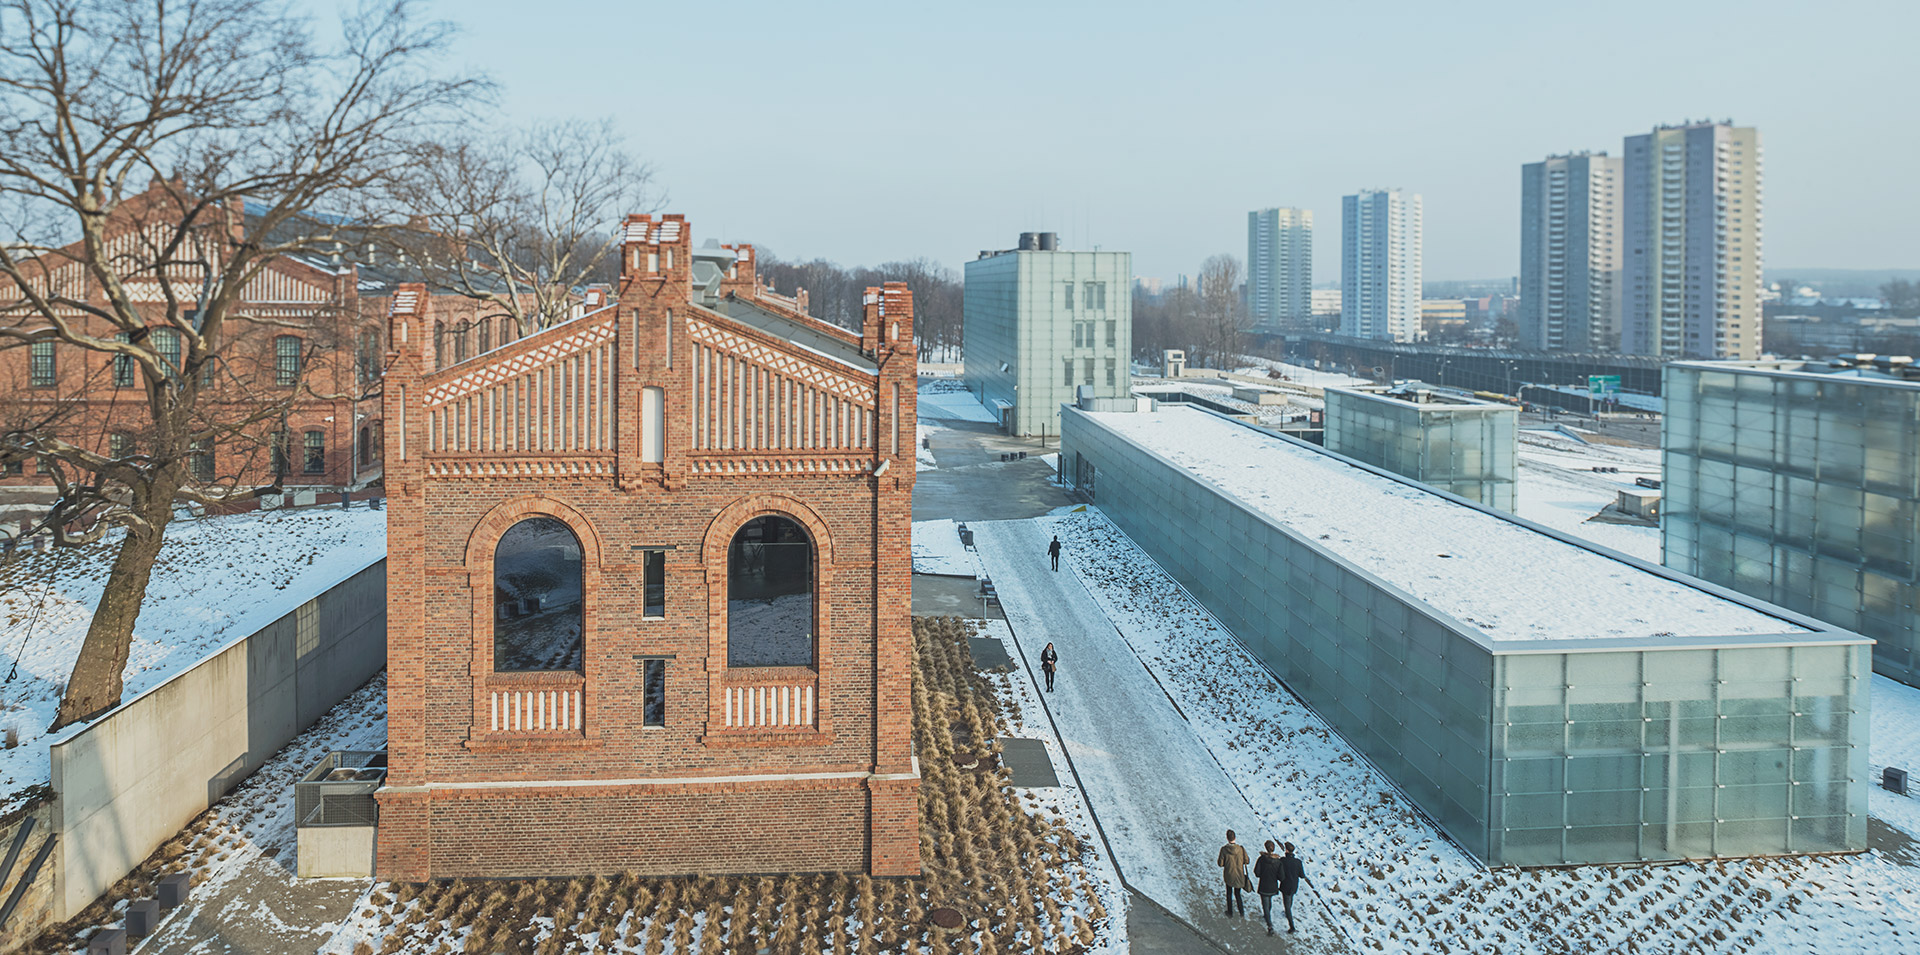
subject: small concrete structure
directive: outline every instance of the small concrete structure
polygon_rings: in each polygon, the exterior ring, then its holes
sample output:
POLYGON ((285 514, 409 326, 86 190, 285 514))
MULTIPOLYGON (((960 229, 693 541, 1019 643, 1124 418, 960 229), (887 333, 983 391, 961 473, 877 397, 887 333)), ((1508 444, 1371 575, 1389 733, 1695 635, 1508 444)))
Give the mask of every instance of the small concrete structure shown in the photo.
POLYGON ((1620 489, 1618 493, 1617 508, 1623 513, 1657 522, 1660 512, 1661 492, 1649 490, 1631 489, 1620 489))
POLYGON ((1285 393, 1271 389, 1249 386, 1241 386, 1237 385, 1232 388, 1232 395, 1235 399, 1257 405, 1284 405, 1288 403, 1288 399, 1285 393))
POLYGON ((297 830, 297 875, 301 878, 367 878, 373 875, 376 826, 370 825, 302 827, 297 830))
POLYGON ((295 811, 297 834, 297 875, 302 878, 371 877, 374 869, 378 808, 372 794, 385 783, 385 752, 339 751, 327 754, 295 786, 295 811))

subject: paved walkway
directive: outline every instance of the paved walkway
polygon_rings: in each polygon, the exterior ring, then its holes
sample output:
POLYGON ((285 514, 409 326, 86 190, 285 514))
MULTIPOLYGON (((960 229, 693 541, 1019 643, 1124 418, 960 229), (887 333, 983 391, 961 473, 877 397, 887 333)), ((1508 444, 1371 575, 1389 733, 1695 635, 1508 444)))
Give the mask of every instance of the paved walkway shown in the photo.
MULTIPOLYGON (((1046 554, 1047 533, 1034 522, 1013 521, 974 524, 983 562, 996 584, 1030 679, 1042 647, 1051 640, 1061 656, 1055 693, 1042 695, 1126 882, 1229 952, 1331 951, 1337 940, 1324 923, 1303 922, 1301 935, 1267 938, 1259 919, 1258 898, 1249 892, 1247 918, 1223 917, 1223 892, 1215 855, 1229 827, 1250 836, 1263 830, 1234 785, 1189 727, 1184 714, 1107 620, 1072 570, 1050 571, 1046 554)), ((1296 920, 1321 918, 1304 896, 1296 898, 1296 920)))

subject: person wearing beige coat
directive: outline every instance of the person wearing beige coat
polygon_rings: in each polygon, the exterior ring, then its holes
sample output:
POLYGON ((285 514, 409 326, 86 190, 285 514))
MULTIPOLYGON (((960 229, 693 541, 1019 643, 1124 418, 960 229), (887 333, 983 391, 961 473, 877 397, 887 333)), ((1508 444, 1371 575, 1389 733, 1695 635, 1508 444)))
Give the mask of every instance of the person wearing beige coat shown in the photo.
POLYGON ((1226 916, 1233 916, 1237 907, 1241 916, 1245 915, 1244 901, 1242 892, 1252 887, 1247 875, 1249 856, 1245 848, 1237 843, 1234 830, 1226 830, 1227 841, 1218 852, 1217 864, 1222 868, 1226 891, 1226 916))

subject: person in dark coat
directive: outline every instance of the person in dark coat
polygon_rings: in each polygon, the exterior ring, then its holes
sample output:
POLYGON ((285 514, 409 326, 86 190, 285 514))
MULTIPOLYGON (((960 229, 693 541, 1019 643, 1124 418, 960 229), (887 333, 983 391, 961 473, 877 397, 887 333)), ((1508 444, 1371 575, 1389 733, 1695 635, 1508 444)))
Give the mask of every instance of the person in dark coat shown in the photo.
POLYGON ((1058 654, 1053 645, 1050 641, 1044 649, 1041 655, 1041 659, 1047 692, 1053 692, 1058 658, 1058 654))
POLYGON ((1311 879, 1306 876, 1302 862, 1295 854, 1295 845, 1289 842, 1284 844, 1285 855, 1279 860, 1279 891, 1282 897, 1284 914, 1289 924, 1289 932, 1293 934, 1296 930, 1292 912, 1293 906, 1293 896, 1297 893, 1300 883, 1304 881, 1311 885, 1311 879))
POLYGON ((1264 842, 1264 850, 1255 861, 1253 865, 1253 874, 1257 880, 1257 889, 1260 899, 1264 923, 1269 937, 1274 934, 1271 912, 1273 896, 1279 892, 1281 872, 1281 858, 1275 854, 1276 845, 1271 839, 1264 842))
POLYGON ((1233 917, 1237 904, 1241 917, 1245 915, 1242 891, 1250 885, 1246 871, 1249 861, 1248 855, 1244 847, 1238 844, 1234 830, 1226 830, 1227 841, 1218 852, 1217 863, 1222 869, 1226 890, 1226 916, 1233 917))
POLYGON ((1047 550, 1051 560, 1052 570, 1057 572, 1062 546, 1056 534, 1053 538, 1047 550))

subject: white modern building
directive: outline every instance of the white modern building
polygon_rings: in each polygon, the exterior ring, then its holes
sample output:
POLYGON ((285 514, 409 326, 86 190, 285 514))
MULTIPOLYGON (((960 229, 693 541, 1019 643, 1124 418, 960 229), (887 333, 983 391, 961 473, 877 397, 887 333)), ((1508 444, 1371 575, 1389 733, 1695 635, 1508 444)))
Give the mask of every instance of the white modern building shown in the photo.
POLYGON ((1271 330, 1304 329, 1312 327, 1312 211, 1289 207, 1277 207, 1248 212, 1247 301, 1250 315, 1256 327, 1271 330))
POLYGON ((1422 201, 1419 195, 1396 189, 1363 191, 1343 198, 1342 291, 1341 335, 1406 342, 1418 340, 1421 326, 1422 272, 1422 201))
POLYGON ((1622 159, 1585 152, 1559 156, 1522 166, 1521 306, 1517 322, 1522 348, 1556 352, 1609 352, 1618 350, 1620 331, 1620 247, 1618 236, 1622 159))
POLYGON ((1762 228, 1762 152, 1760 136, 1756 128, 1706 122, 1656 128, 1652 133, 1626 137, 1623 164, 1622 234, 1624 279, 1622 351, 1666 359, 1756 359, 1761 352, 1762 228))
POLYGON ((1132 273, 1130 252, 1060 251, 1053 233, 1024 233, 1016 250, 986 251, 965 265, 963 372, 966 383, 1010 434, 1045 437, 1059 435, 1059 405, 1076 401, 1079 387, 1088 386, 1093 397, 1124 397, 1130 393, 1132 273))

